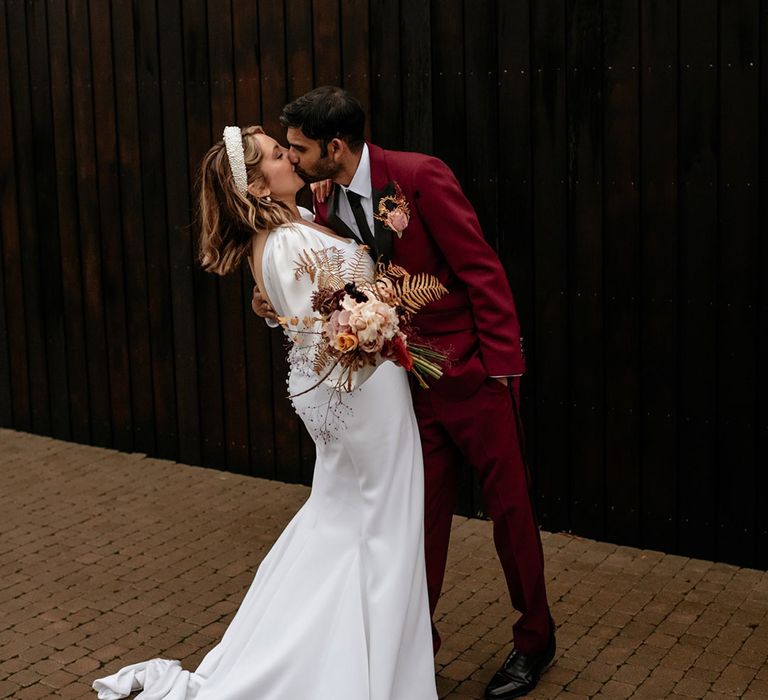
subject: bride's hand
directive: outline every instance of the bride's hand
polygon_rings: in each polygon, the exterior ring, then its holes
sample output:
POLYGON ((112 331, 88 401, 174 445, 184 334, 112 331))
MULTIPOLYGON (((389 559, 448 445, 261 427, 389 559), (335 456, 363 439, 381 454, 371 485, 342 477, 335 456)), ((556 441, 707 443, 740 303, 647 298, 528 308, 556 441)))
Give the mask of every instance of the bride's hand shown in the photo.
POLYGON ((318 182, 311 183, 310 186, 314 196, 319 203, 324 203, 332 191, 333 181, 329 179, 318 182))

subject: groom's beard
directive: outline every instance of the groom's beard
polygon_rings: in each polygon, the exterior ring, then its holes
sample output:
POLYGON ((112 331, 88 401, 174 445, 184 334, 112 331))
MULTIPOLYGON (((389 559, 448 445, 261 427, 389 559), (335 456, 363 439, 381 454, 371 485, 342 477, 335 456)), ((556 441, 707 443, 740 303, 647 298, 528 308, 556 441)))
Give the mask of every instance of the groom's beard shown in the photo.
POLYGON ((341 168, 338 164, 334 163, 330 158, 319 160, 313 171, 306 171, 296 166, 296 173, 307 183, 313 183, 335 178, 341 168))

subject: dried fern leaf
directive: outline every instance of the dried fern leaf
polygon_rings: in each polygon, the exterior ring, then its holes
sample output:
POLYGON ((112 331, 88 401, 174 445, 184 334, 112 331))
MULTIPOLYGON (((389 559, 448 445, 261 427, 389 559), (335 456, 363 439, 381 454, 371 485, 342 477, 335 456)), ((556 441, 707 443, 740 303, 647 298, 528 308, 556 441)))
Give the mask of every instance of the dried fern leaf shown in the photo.
POLYGON ((349 263, 345 275, 346 279, 356 282, 366 280, 370 275, 368 269, 368 260, 369 258, 367 246, 361 246, 356 249, 354 257, 349 263))
POLYGON ((424 273, 419 273, 415 275, 407 275, 394 284, 401 304, 408 314, 415 314, 426 305, 443 297, 448 291, 434 276, 424 273))
POLYGON ((296 280, 298 280, 304 275, 308 275, 313 283, 317 272, 317 264, 315 258, 312 254, 314 251, 303 250, 299 255, 299 260, 294 261, 294 275, 296 280))
POLYGON ((316 280, 319 287, 330 287, 344 286, 342 271, 345 261, 343 253, 336 246, 318 250, 312 249, 302 251, 299 256, 299 260, 294 262, 294 273, 297 280, 306 274, 314 284, 316 280))
POLYGON ((317 348, 312 364, 313 370, 316 374, 320 374, 334 358, 328 345, 321 342, 321 346, 317 348))
POLYGON ((410 275, 406 269, 391 262, 387 266, 383 268, 384 273, 392 279, 396 279, 405 278, 409 277, 410 275))

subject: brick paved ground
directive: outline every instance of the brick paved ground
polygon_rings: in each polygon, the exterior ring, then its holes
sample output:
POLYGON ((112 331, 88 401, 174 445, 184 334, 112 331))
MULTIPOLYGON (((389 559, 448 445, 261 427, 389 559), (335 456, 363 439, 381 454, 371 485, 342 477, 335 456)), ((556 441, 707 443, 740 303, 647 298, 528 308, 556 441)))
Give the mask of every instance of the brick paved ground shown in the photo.
MULTIPOLYGON (((0 429, 0 698, 94 698, 89 682, 126 664, 158 655, 181 659, 191 669, 220 637, 237 607, 261 558, 308 493, 307 489, 43 438, 0 429)), ((544 534, 550 596, 558 629, 558 658, 531 698, 768 698, 768 573, 584 540, 560 534, 544 534)), ((445 592, 438 613, 445 641, 437 659, 440 696, 454 700, 477 698, 507 650, 512 620, 487 522, 456 518, 445 592)))

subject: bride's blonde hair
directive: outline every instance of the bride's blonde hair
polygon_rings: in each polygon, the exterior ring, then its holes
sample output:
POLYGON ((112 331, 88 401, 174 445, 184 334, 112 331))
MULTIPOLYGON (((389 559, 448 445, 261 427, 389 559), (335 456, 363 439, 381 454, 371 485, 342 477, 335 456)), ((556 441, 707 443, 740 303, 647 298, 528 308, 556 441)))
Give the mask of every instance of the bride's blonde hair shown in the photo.
MULTIPOLYGON (((279 200, 256 197, 249 192, 241 193, 236 186, 223 140, 214 145, 205 155, 199 168, 198 185, 198 216, 200 225, 199 260, 204 270, 221 275, 227 274, 236 268, 245 256, 250 252, 252 236, 257 232, 268 231, 294 220, 287 206, 279 200)), ((255 183, 260 187, 267 187, 260 165, 264 154, 255 135, 265 133, 261 126, 251 126, 241 129, 248 187, 255 183)))

